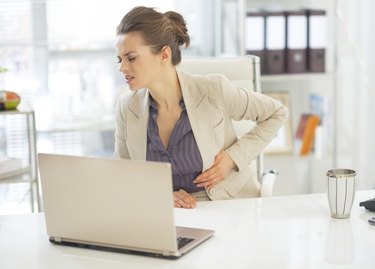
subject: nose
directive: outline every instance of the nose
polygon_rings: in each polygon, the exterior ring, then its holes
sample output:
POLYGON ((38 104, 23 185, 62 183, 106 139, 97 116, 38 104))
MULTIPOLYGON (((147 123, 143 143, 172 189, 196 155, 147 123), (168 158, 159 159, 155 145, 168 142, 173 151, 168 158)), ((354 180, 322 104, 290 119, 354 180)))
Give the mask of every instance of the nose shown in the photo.
POLYGON ((129 63, 128 65, 127 61, 123 60, 119 63, 119 71, 122 73, 124 73, 129 70, 129 63))

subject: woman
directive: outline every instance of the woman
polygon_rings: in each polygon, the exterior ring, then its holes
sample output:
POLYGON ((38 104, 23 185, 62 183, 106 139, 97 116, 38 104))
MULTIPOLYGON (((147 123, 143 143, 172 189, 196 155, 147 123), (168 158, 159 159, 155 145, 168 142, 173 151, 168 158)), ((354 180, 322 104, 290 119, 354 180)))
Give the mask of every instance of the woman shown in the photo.
POLYGON ((123 74, 132 92, 119 96, 116 108, 115 155, 118 157, 153 161, 170 162, 172 166, 175 207, 194 208, 197 200, 212 200, 259 196, 259 184, 256 178, 249 180, 251 176, 249 165, 273 138, 288 116, 288 111, 282 104, 266 96, 232 86, 224 76, 218 75, 201 76, 188 74, 175 68, 181 61, 180 47, 189 45, 190 40, 184 19, 179 13, 169 11, 163 14, 147 7, 136 7, 126 14, 117 28, 117 52, 119 63, 119 71, 123 74), (233 131, 232 120, 254 120, 257 126, 239 140, 233 131))

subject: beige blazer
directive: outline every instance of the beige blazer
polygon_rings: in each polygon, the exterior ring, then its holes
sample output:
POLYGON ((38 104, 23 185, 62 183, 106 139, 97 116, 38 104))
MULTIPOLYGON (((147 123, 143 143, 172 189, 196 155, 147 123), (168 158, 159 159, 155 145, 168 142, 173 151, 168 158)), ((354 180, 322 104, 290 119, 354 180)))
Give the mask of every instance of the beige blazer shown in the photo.
MULTIPOLYGON (((194 136, 201 154, 203 162, 203 172, 213 164, 214 157, 222 150, 226 150, 237 165, 227 178, 210 189, 207 193, 211 200, 236 198, 255 197, 259 196, 260 185, 256 177, 252 176, 249 165, 273 138, 288 116, 288 110, 279 102, 267 96, 244 89, 235 87, 224 76, 218 75, 201 76, 188 74, 177 69, 178 76, 184 101, 194 136), (239 120, 246 119, 256 122, 255 127, 238 140, 232 125, 232 120, 239 120)), ((128 158, 138 160, 146 160, 147 131, 149 107, 149 93, 147 89, 141 89, 134 92, 126 93, 119 97, 116 106, 115 156, 122 158, 128 158)))

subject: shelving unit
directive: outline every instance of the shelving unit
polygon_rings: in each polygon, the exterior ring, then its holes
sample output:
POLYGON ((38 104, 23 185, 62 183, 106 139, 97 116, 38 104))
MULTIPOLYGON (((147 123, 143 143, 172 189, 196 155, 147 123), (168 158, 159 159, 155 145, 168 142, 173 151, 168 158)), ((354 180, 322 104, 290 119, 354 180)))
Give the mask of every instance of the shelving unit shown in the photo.
POLYGON ((261 82, 265 83, 270 82, 276 82, 289 81, 287 82, 296 81, 302 81, 320 79, 329 79, 333 77, 335 73, 331 72, 327 72, 325 73, 311 73, 293 74, 267 75, 263 75, 261 78, 261 82))
POLYGON ((40 200, 37 163, 36 138, 35 115, 33 109, 27 106, 21 106, 17 109, 8 111, 0 111, 0 129, 2 133, 1 140, 1 149, 0 154, 3 156, 12 157, 22 159, 22 167, 7 173, 0 174, 0 184, 6 184, 29 183, 30 187, 29 191, 30 195, 31 212, 39 212, 41 207, 40 200))
POLYGON ((237 5, 236 12, 237 20, 235 28, 239 31, 237 36, 228 32, 222 36, 222 40, 235 37, 237 46, 237 50, 225 51, 221 52, 225 55, 236 53, 240 55, 245 54, 245 20, 247 11, 266 10, 296 10, 305 8, 312 9, 321 9, 326 11, 327 21, 327 37, 325 73, 310 73, 267 75, 262 75, 261 80, 262 92, 284 92, 288 93, 290 100, 290 110, 292 131, 292 136, 295 136, 296 131, 301 114, 309 111, 309 95, 312 93, 325 97, 329 101, 328 112, 330 119, 328 123, 327 132, 329 135, 327 143, 327 147, 323 156, 316 157, 313 153, 307 156, 300 156, 294 153, 288 154, 265 154, 264 161, 265 170, 270 169, 275 169, 279 171, 279 175, 275 184, 275 195, 280 195, 325 192, 325 172, 330 169, 336 166, 336 104, 337 95, 336 58, 336 9, 337 1, 315 0, 222 0, 222 7, 237 5), (290 180, 296 178, 300 178, 300 182, 290 180))

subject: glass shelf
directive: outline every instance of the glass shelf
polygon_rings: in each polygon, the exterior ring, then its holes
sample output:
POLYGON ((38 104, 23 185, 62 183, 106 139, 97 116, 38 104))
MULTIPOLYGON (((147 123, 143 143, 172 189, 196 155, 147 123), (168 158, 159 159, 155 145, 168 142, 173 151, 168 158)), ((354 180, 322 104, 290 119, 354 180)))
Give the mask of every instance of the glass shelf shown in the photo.
POLYGON ((27 167, 21 168, 13 171, 1 174, 0 175, 0 183, 5 183, 18 182, 23 182, 26 180, 22 179, 17 180, 19 177, 20 179, 22 175, 29 174, 31 171, 31 167, 29 166, 27 167))

